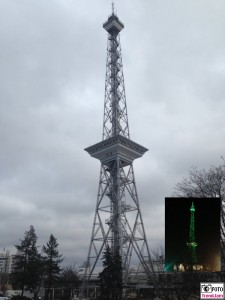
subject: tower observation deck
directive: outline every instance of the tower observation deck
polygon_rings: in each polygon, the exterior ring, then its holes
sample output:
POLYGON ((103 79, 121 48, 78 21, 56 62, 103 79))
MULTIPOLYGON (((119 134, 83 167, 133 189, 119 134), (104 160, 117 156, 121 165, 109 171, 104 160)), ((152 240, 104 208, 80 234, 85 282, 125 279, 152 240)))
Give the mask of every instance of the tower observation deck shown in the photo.
POLYGON ((95 268, 101 265, 100 259, 103 252, 108 245, 113 251, 119 251, 122 259, 123 269, 123 285, 127 284, 131 266, 141 266, 141 270, 147 272, 151 263, 150 256, 137 192, 134 174, 133 165, 134 160, 143 156, 147 149, 130 139, 127 110, 123 70, 119 32, 125 27, 113 11, 106 22, 103 24, 103 28, 108 32, 105 89, 103 129, 102 141, 99 142, 85 149, 91 156, 99 160, 101 165, 98 192, 93 225, 84 278, 84 287, 88 285, 89 280, 96 274, 95 268))

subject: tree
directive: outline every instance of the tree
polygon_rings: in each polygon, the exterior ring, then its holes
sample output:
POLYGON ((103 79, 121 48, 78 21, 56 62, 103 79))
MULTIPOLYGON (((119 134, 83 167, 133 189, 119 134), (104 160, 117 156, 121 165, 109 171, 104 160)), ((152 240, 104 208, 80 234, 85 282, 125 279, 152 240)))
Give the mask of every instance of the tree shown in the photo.
POLYGON ((29 290, 29 291, 34 293, 34 300, 37 297, 41 284, 43 276, 43 262, 42 257, 38 250, 36 243, 37 243, 37 236, 34 227, 31 225, 29 230, 25 232, 23 240, 20 240, 20 244, 15 245, 18 252, 16 264, 16 271, 13 275, 13 281, 22 291, 22 297, 25 290, 29 290))
POLYGON ((51 234, 48 241, 46 246, 44 245, 42 249, 44 256, 44 261, 45 277, 46 275, 45 281, 47 288, 47 299, 49 298, 50 288, 54 286, 55 282, 59 279, 59 275, 61 271, 60 267, 60 263, 63 261, 62 254, 59 254, 58 247, 57 239, 51 234))
POLYGON ((67 293, 65 294, 69 295, 69 296, 71 300, 74 296, 74 292, 79 286, 79 282, 78 271, 76 266, 75 264, 73 265, 65 266, 61 273, 60 278, 60 282, 64 289, 67 293))
POLYGON ((103 259, 103 271, 99 273, 100 286, 101 290, 101 295, 103 299, 114 299, 118 300, 122 298, 122 287, 123 289, 122 282, 122 260, 118 249, 114 250, 113 252, 109 246, 108 246, 103 254, 102 261, 103 259))
POLYGON ((118 248, 113 254, 113 263, 114 267, 113 280, 114 281, 113 294, 114 298, 112 299, 118 299, 116 300, 122 299, 123 281, 123 274, 122 259, 118 248))
POLYGON ((221 213, 221 248, 222 268, 223 272, 225 268, 225 207, 225 163, 223 159, 223 164, 218 166, 213 166, 206 170, 205 169, 199 170, 196 168, 192 167, 187 178, 182 178, 181 182, 177 183, 175 188, 174 195, 180 197, 199 197, 199 198, 203 197, 207 198, 208 197, 220 197, 222 202, 221 213))

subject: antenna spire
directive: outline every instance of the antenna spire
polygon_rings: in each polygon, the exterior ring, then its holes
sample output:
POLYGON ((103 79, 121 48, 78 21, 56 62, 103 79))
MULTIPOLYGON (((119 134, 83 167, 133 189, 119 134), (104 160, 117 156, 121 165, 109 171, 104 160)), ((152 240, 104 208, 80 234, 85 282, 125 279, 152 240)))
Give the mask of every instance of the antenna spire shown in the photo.
POLYGON ((114 5, 114 1, 112 1, 112 15, 114 15, 114 7, 115 9, 114 5))

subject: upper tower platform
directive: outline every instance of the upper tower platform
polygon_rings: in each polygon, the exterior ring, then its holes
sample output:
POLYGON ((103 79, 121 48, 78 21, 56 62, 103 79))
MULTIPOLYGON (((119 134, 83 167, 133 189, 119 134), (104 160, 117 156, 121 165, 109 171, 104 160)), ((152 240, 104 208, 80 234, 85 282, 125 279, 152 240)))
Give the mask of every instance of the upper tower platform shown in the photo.
POLYGON ((192 207, 191 205, 190 211, 194 211, 195 213, 195 209, 193 201, 192 203, 192 207))
POLYGON ((103 28, 110 34, 115 34, 117 35, 124 27, 124 25, 114 13, 114 11, 111 16, 109 16, 108 20, 103 24, 103 28))

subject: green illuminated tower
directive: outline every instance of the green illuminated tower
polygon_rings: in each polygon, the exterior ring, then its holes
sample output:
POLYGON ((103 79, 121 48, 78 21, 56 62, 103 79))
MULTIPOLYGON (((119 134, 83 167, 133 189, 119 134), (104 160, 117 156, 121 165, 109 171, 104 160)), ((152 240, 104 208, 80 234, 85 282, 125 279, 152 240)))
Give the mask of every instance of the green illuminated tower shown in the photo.
POLYGON ((197 264, 197 260, 196 251, 197 244, 195 240, 195 209, 193 201, 190 210, 191 214, 190 221, 189 238, 189 242, 187 242, 187 245, 189 249, 190 259, 190 265, 191 269, 193 269, 193 265, 197 264))

